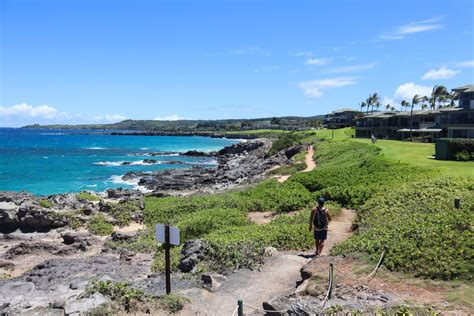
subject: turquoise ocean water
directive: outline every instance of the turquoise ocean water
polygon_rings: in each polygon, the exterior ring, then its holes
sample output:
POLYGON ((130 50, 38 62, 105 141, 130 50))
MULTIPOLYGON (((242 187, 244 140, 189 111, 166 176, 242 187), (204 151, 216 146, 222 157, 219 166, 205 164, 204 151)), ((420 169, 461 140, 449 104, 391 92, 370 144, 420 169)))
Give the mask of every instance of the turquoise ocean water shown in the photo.
POLYGON ((215 165, 215 161, 207 157, 202 158, 171 155, 165 155, 150 157, 145 153, 154 152, 183 152, 188 150, 211 151, 218 150, 237 141, 224 139, 201 137, 157 136, 116 136, 100 134, 88 134, 83 131, 37 130, 4 128, 0 128, 0 190, 11 190, 16 191, 25 190, 35 194, 42 195, 89 190, 101 191, 110 188, 120 187, 129 188, 133 187, 133 183, 122 182, 120 176, 131 171, 147 171, 177 168, 188 168, 194 165, 211 166, 215 165), (143 159, 154 159, 160 161, 156 164, 148 165, 143 163, 143 159), (165 164, 170 160, 179 160, 186 164, 165 164), (129 165, 119 165, 123 162, 129 162, 129 165))

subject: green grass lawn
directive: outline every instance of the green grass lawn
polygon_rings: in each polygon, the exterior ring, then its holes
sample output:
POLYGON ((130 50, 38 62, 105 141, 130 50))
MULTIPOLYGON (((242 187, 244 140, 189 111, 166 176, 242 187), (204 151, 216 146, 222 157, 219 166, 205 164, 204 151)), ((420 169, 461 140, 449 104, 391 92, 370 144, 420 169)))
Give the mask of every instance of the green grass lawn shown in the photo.
MULTIPOLYGON (((404 141, 390 140, 378 140, 376 146, 380 147, 383 153, 386 157, 395 161, 403 162, 422 167, 429 167, 437 169, 441 172, 451 175, 460 176, 474 176, 474 162, 464 162, 450 161, 436 160, 432 158, 435 152, 435 145, 432 143, 413 143, 404 141)), ((356 141, 370 143, 370 139, 353 139, 356 141)))

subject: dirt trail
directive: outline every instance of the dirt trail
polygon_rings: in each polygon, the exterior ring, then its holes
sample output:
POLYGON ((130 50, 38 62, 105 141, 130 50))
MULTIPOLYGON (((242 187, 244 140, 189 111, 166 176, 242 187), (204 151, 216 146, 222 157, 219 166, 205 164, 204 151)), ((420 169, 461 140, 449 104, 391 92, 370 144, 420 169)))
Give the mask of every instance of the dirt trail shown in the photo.
POLYGON ((322 255, 328 255, 329 251, 335 244, 345 240, 349 238, 352 234, 352 223, 354 220, 356 215, 355 211, 350 209, 342 208, 341 212, 329 222, 328 227, 329 229, 328 234, 328 238, 325 243, 322 255))
MULTIPOLYGON (((180 315, 232 315, 236 306, 237 300, 242 299, 245 304, 258 308, 262 308, 262 303, 278 296, 291 294, 295 289, 296 282, 301 281, 300 268, 311 260, 298 255, 280 253, 271 259, 260 271, 240 270, 228 276, 228 278, 216 292, 212 292, 202 289, 194 289, 183 292, 183 294, 191 299, 191 303, 187 305, 180 315)), ((355 211, 347 209, 342 209, 341 213, 332 220, 329 224, 329 232, 325 247, 323 251, 323 255, 327 254, 333 245, 350 237, 352 221, 355 217, 355 211)), ((253 314, 255 311, 247 307, 243 308, 247 314, 253 314)))
POLYGON ((313 145, 310 145, 310 146, 307 153, 305 157, 305 162, 307 166, 303 171, 304 172, 309 172, 315 169, 316 165, 315 161, 313 159, 314 152, 314 148, 313 145))
MULTIPOLYGON (((314 147, 311 145, 308 149, 306 156, 305 154, 305 158, 306 168, 301 172, 309 172, 315 169, 316 165, 316 164, 313 159, 314 151, 314 147)), ((289 175, 280 175, 282 176, 278 176, 277 179, 280 183, 287 181, 287 179, 291 176, 289 175)))

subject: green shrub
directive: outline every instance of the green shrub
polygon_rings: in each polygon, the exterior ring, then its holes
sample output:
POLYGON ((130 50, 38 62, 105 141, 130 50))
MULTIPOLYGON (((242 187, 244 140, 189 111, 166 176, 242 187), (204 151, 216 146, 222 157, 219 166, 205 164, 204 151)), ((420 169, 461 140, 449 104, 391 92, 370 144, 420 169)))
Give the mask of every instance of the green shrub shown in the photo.
POLYGON ((271 246, 280 250, 301 249, 311 247, 313 240, 307 224, 297 224, 283 225, 279 224, 259 225, 250 225, 238 227, 230 227, 215 231, 203 237, 204 252, 207 260, 212 269, 219 270, 227 268, 234 269, 244 267, 253 268, 263 263, 264 253, 265 247, 271 246))
POLYGON ((419 276, 444 279, 463 278, 472 279, 474 271, 474 235, 471 227, 474 222, 474 196, 472 180, 453 180, 439 179, 424 180, 419 182, 399 184, 391 190, 373 197, 358 210, 358 217, 356 224, 359 228, 357 234, 347 241, 335 246, 332 250, 332 254, 341 254, 353 252, 367 252, 375 258, 380 255, 385 245, 389 249, 384 261, 385 268, 407 272, 412 272, 419 276), (454 209, 454 198, 461 198, 463 202, 463 209, 454 209))
POLYGON ((274 155, 280 151, 288 148, 294 145, 298 145, 303 138, 303 135, 300 133, 292 132, 290 133, 285 133, 280 135, 278 139, 273 142, 272 145, 267 154, 267 156, 271 156, 274 155))
POLYGON ((46 199, 43 199, 39 201, 39 205, 44 208, 51 208, 55 205, 52 202, 46 199))
POLYGON ((92 233, 98 235, 110 235, 113 231, 113 225, 109 222, 106 219, 103 214, 99 213, 92 216, 88 224, 88 230, 92 233))
POLYGON ((242 212, 237 209, 210 209, 208 210, 203 210, 187 214, 182 216, 176 225, 180 228, 182 240, 195 239, 200 237, 205 234, 217 229, 225 227, 247 225, 249 222, 245 213, 242 212))
POLYGON ((332 141, 318 144, 316 152, 319 167, 310 172, 297 174, 289 178, 289 182, 298 182, 305 186, 309 191, 314 192, 318 196, 323 196, 327 199, 334 201, 346 206, 357 207, 361 205, 375 193, 388 189, 397 184, 406 182, 432 174, 431 170, 418 168, 404 164, 391 162, 382 155, 376 146, 352 141, 332 141))
POLYGON ((172 314, 177 313, 183 309, 186 303, 190 302, 187 298, 177 294, 169 294, 161 297, 160 298, 160 305, 163 309, 172 314))
POLYGON ((116 282, 109 280, 102 280, 92 279, 87 286, 86 291, 87 294, 93 294, 97 292, 122 305, 127 312, 137 311, 137 308, 134 307, 139 303, 144 303, 153 301, 155 299, 153 297, 145 293, 143 290, 130 287, 128 283, 124 282, 116 282))
POLYGON ((252 188, 237 192, 230 192, 212 195, 207 195, 184 197, 168 197, 164 198, 148 197, 145 200, 145 223, 152 225, 159 223, 168 223, 173 224, 177 223, 182 215, 206 209, 237 209, 242 212, 261 211, 271 211, 280 213, 294 211, 306 206, 312 201, 312 195, 304 186, 296 182, 291 182, 279 183, 275 179, 263 182, 252 188))
POLYGON ((115 203, 109 203, 106 205, 110 206, 110 214, 117 220, 118 226, 122 227, 129 225, 132 220, 132 214, 137 211, 140 210, 139 201, 126 201, 113 204, 115 203))
POLYGON ((78 192, 76 196, 78 200, 87 201, 99 201, 100 199, 99 197, 90 193, 86 192, 78 192))
POLYGON ((458 152, 453 156, 455 156, 455 160, 460 161, 467 161, 474 160, 474 156, 473 153, 471 153, 466 150, 463 150, 458 152))

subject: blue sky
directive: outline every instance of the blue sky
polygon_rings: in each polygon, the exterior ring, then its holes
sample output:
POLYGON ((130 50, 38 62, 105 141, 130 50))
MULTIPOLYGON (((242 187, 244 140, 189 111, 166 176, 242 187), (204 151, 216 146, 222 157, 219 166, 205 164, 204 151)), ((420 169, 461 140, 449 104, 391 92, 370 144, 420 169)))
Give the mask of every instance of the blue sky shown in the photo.
POLYGON ((31 123, 58 123, 113 122, 126 118, 139 119, 180 118, 197 119, 242 118, 294 115, 306 116, 322 114, 341 107, 357 108, 357 104, 373 92, 378 92, 386 103, 394 104, 417 93, 426 94, 434 84, 443 84, 450 88, 474 83, 474 1, 420 1, 289 1, 191 1, 23 0, 0 0, 0 126, 18 126, 31 123))

